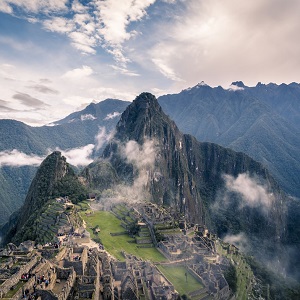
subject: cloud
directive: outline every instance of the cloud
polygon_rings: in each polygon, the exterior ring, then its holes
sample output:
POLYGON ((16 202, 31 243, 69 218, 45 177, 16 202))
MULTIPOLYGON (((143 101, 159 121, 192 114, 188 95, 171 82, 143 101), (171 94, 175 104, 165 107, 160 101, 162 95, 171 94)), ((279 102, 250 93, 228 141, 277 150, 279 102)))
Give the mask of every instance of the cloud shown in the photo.
POLYGON ((44 84, 48 83, 52 83, 52 81, 50 79, 46 78, 41 78, 39 81, 44 84))
POLYGON ((87 77, 93 74, 94 72, 92 68, 88 66, 84 65, 80 68, 76 68, 72 70, 68 71, 64 74, 63 74, 62 78, 74 80, 81 79, 85 77, 87 77))
POLYGON ((154 166, 155 159, 156 155, 156 150, 154 140, 150 140, 146 139, 143 144, 143 145, 138 144, 136 141, 132 140, 127 142, 125 146, 121 151, 122 156, 127 159, 128 162, 133 164, 136 168, 140 170, 149 167, 154 166))
POLYGON ((232 244, 239 248, 242 252, 246 252, 249 247, 249 243, 248 239, 245 234, 241 232, 242 233, 240 233, 236 235, 231 235, 229 234, 222 238, 224 242, 232 244))
POLYGON ((129 71, 127 68, 119 67, 120 66, 111 65, 112 68, 117 71, 124 75, 133 77, 140 76, 140 74, 137 74, 139 73, 129 71))
POLYGON ((75 25, 73 21, 63 17, 54 17, 51 19, 45 20, 43 23, 44 28, 52 32, 64 33, 68 33, 72 32, 75 28, 75 25))
POLYGON ((151 197, 150 193, 147 189, 147 184, 148 184, 155 167, 156 147, 156 142, 153 140, 145 140, 143 145, 140 145, 135 141, 132 140, 123 145, 119 144, 119 149, 120 153, 127 162, 132 164, 134 169, 134 179, 132 184, 119 184, 113 187, 113 192, 107 196, 105 190, 101 197, 101 201, 105 204, 109 199, 109 203, 116 202, 129 202, 150 201, 151 197))
POLYGON ((72 6, 72 10, 77 13, 82 13, 86 12, 87 8, 83 5, 77 0, 75 0, 74 2, 73 0, 72 6))
POLYGON ((88 145, 81 147, 66 150, 62 150, 58 149, 57 150, 61 152, 63 156, 65 156, 68 162, 69 163, 75 166, 85 166, 93 162, 93 159, 91 158, 95 145, 91 144, 88 144, 88 145))
POLYGON ((108 133, 105 127, 100 127, 98 133, 95 138, 95 150, 97 151, 102 148, 102 146, 106 143, 111 139, 113 138, 115 132, 113 131, 108 133))
POLYGON ((135 99, 136 95, 135 93, 132 93, 125 90, 119 90, 118 88, 106 87, 102 87, 100 88, 93 88, 90 90, 95 96, 96 94, 95 98, 100 99, 104 99, 111 98, 125 100, 131 100, 135 99))
POLYGON ((12 7, 7 3, 5 1, 1 1, 3 2, 0 2, 0 11, 6 13, 11 14, 13 11, 12 7))
POLYGON ((131 22, 141 20, 146 14, 146 10, 149 6, 155 2, 155 0, 139 0, 141 1, 127 0, 122 1, 114 0, 110 0, 106 1, 95 1, 96 6, 97 10, 96 15, 98 17, 98 21, 103 25, 99 30, 99 32, 103 37, 106 43, 111 46, 120 45, 131 37, 133 33, 131 31, 127 31, 127 27, 131 22))
POLYGON ((7 13, 13 13, 14 9, 14 7, 17 7, 29 13, 37 13, 41 12, 45 13, 56 12, 60 12, 66 10, 66 5, 68 1, 66 0, 46 0, 48 1, 42 0, 2 0, 0 6, 0 10, 7 13))
POLYGON ((0 99, 0 108, 2 112, 14 112, 19 110, 14 109, 9 107, 9 102, 4 100, 0 99))
POLYGON ((30 94, 22 93, 18 92, 18 93, 13 95, 13 98, 21 101, 21 103, 27 106, 33 107, 36 108, 42 108, 49 105, 40 100, 29 95, 30 94))
POLYGON ((103 119, 106 120, 107 120, 115 118, 121 115, 121 113, 119 112, 115 112, 107 114, 107 116, 103 119))
MULTIPOLYGON (((293 81, 297 76, 295 72, 295 66, 300 67, 300 61, 297 55, 300 49, 300 43, 294 39, 300 29, 299 17, 297 13, 300 8, 300 1, 291 0, 288 5, 283 1, 274 1, 268 0, 243 2, 241 6, 237 0, 217 1, 219 0, 205 1, 191 0, 184 3, 183 9, 178 9, 173 18, 164 18, 152 34, 152 45, 148 52, 151 59, 163 61, 166 66, 175 72, 176 76, 194 84, 201 78, 213 85, 227 84, 236 80, 250 81, 251 84, 255 84, 259 81, 268 82, 280 82, 293 81)), ((176 85, 184 88, 180 82, 176 85)))
POLYGON ((156 59, 152 59, 153 62, 157 67, 162 74, 166 77, 174 81, 182 81, 171 67, 167 65, 165 61, 162 59, 158 59, 158 58, 156 59))
POLYGON ((231 84, 228 89, 228 90, 233 91, 245 90, 244 89, 243 87, 236 86, 238 85, 231 84))
POLYGON ((84 114, 86 115, 81 115, 81 121, 90 120, 94 120, 97 118, 95 117, 91 114, 84 114))
POLYGON ((243 173, 244 174, 239 174, 237 179, 230 175, 224 175, 224 178, 227 190, 230 192, 234 192, 242 196, 242 200, 243 200, 240 204, 240 208, 246 206, 254 208, 260 208, 265 211, 269 210, 273 202, 274 198, 273 194, 267 192, 267 188, 257 182, 254 178, 250 178, 249 174, 243 173))
POLYGON ((38 84, 34 85, 28 86, 28 88, 32 89, 38 92, 45 94, 53 94, 55 95, 60 93, 57 90, 53 89, 41 84, 38 84))
POLYGON ((10 151, 1 151, 0 154, 0 167, 5 166, 17 167, 26 166, 39 166, 42 161, 43 161, 44 157, 39 156, 35 155, 29 155, 19 151, 15 149, 14 149, 10 151))

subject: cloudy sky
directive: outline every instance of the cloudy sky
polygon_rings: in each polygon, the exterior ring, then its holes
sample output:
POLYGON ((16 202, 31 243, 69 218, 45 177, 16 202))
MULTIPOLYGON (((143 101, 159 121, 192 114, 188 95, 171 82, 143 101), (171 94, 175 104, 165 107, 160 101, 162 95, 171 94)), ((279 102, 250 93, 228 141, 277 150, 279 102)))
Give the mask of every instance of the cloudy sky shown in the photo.
POLYGON ((131 100, 142 91, 149 91, 158 96, 167 93, 175 93, 192 86, 203 80, 210 85, 228 87, 232 81, 241 80, 250 87, 260 81, 264 83, 299 82, 300 58, 300 45, 299 41, 300 23, 299 18, 300 0, 255 0, 251 1, 229 0, 124 0, 0 0, 0 118, 13 118, 32 125, 41 125, 60 119, 72 112, 81 109, 94 100, 98 102, 107 98, 131 100))

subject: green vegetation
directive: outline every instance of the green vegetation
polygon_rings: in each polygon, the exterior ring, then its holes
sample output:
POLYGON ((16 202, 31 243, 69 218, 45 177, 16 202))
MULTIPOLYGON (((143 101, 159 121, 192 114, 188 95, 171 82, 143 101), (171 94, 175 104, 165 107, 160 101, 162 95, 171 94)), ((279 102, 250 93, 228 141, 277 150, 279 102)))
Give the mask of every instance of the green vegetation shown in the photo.
POLYGON ((224 256, 228 258, 232 262, 228 270, 224 274, 227 281, 232 292, 236 295, 237 299, 246 300, 248 299, 248 294, 252 292, 252 281, 254 278, 254 276, 250 266, 249 265, 242 254, 239 253, 235 254, 231 253, 229 255, 227 250, 229 246, 229 244, 218 241, 216 244, 216 249, 219 254, 224 256))
POLYGON ((14 287, 14 288, 8 291, 3 297, 4 298, 11 298, 18 292, 21 287, 22 289, 22 286, 24 286, 26 282, 24 281, 19 281, 14 287))
POLYGON ((167 278, 174 286, 177 291, 180 295, 186 294, 187 295, 192 292, 200 289, 204 287, 201 283, 196 280, 186 269, 184 266, 171 266, 159 265, 158 268, 167 278))
POLYGON ((276 274, 269 269, 265 268, 261 263, 254 259, 254 257, 246 256, 246 261, 251 267, 256 277, 263 282, 264 285, 262 291, 262 296, 266 299, 269 295, 271 299, 294 299, 292 300, 300 299, 300 286, 299 282, 296 282, 290 279, 283 278, 280 274, 276 273, 276 274))
POLYGON ((139 248, 137 244, 135 243, 135 239, 126 234, 122 234, 114 236, 111 235, 111 233, 123 233, 124 229, 121 225, 121 221, 117 218, 110 212, 104 211, 99 211, 93 212, 89 211, 87 212, 81 212, 81 215, 87 224, 87 228, 90 233, 92 238, 96 240, 100 238, 101 242, 104 246, 106 250, 118 259, 124 262, 124 258, 122 254, 122 251, 129 253, 146 260, 150 260, 154 262, 160 262, 165 260, 165 257, 155 248, 139 248), (98 225, 101 231, 96 235, 94 234, 93 229, 98 225))
POLYGON ((85 200, 80 202, 79 201, 76 205, 76 208, 83 211, 86 211, 90 209, 90 206, 89 201, 85 200))
POLYGON ((225 278, 230 288, 234 294, 236 293, 237 289, 237 278, 236 269, 234 265, 232 264, 230 264, 230 267, 224 273, 225 278))

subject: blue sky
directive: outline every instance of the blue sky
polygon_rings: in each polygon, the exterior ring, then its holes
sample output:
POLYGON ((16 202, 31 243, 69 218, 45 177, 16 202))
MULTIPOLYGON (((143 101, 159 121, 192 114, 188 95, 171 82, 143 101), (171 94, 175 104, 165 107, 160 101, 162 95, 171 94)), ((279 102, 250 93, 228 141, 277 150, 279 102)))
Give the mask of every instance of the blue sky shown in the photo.
POLYGON ((0 0, 0 118, 13 118, 32 125, 40 125, 52 122, 84 107, 92 101, 98 102, 107 98, 130 100, 143 91, 149 91, 157 96, 168 93, 176 93, 203 80, 210 85, 228 87, 232 81, 241 80, 248 85, 254 85, 258 82, 289 83, 293 81, 299 82, 300 59, 299 28, 300 0, 257 0, 249 1, 227 0, 108 0, 101 1, 59 0, 0 0))

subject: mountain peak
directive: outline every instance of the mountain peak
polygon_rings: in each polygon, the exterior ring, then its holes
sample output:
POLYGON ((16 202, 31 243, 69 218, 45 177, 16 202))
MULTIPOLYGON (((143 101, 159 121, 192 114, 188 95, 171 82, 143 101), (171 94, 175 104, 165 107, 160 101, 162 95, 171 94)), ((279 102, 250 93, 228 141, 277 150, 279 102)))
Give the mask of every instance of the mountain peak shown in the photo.
POLYGON ((148 92, 144 92, 137 96, 133 102, 136 105, 142 108, 147 108, 152 105, 157 105, 158 103, 156 97, 152 94, 148 92))
POLYGON ((210 86, 208 85, 203 81, 202 81, 195 86, 197 88, 204 86, 210 86))
POLYGON ((236 81, 234 82, 233 82, 230 84, 241 88, 245 88, 246 87, 242 81, 236 81))
POLYGON ((169 120, 163 112, 161 107, 158 102, 155 96, 148 92, 144 92, 137 96, 135 100, 131 103, 123 113, 116 127, 117 131, 115 136, 122 140, 130 140, 130 139, 142 142, 144 136, 150 137, 155 134, 155 129, 160 124, 162 119, 168 124, 169 120))

